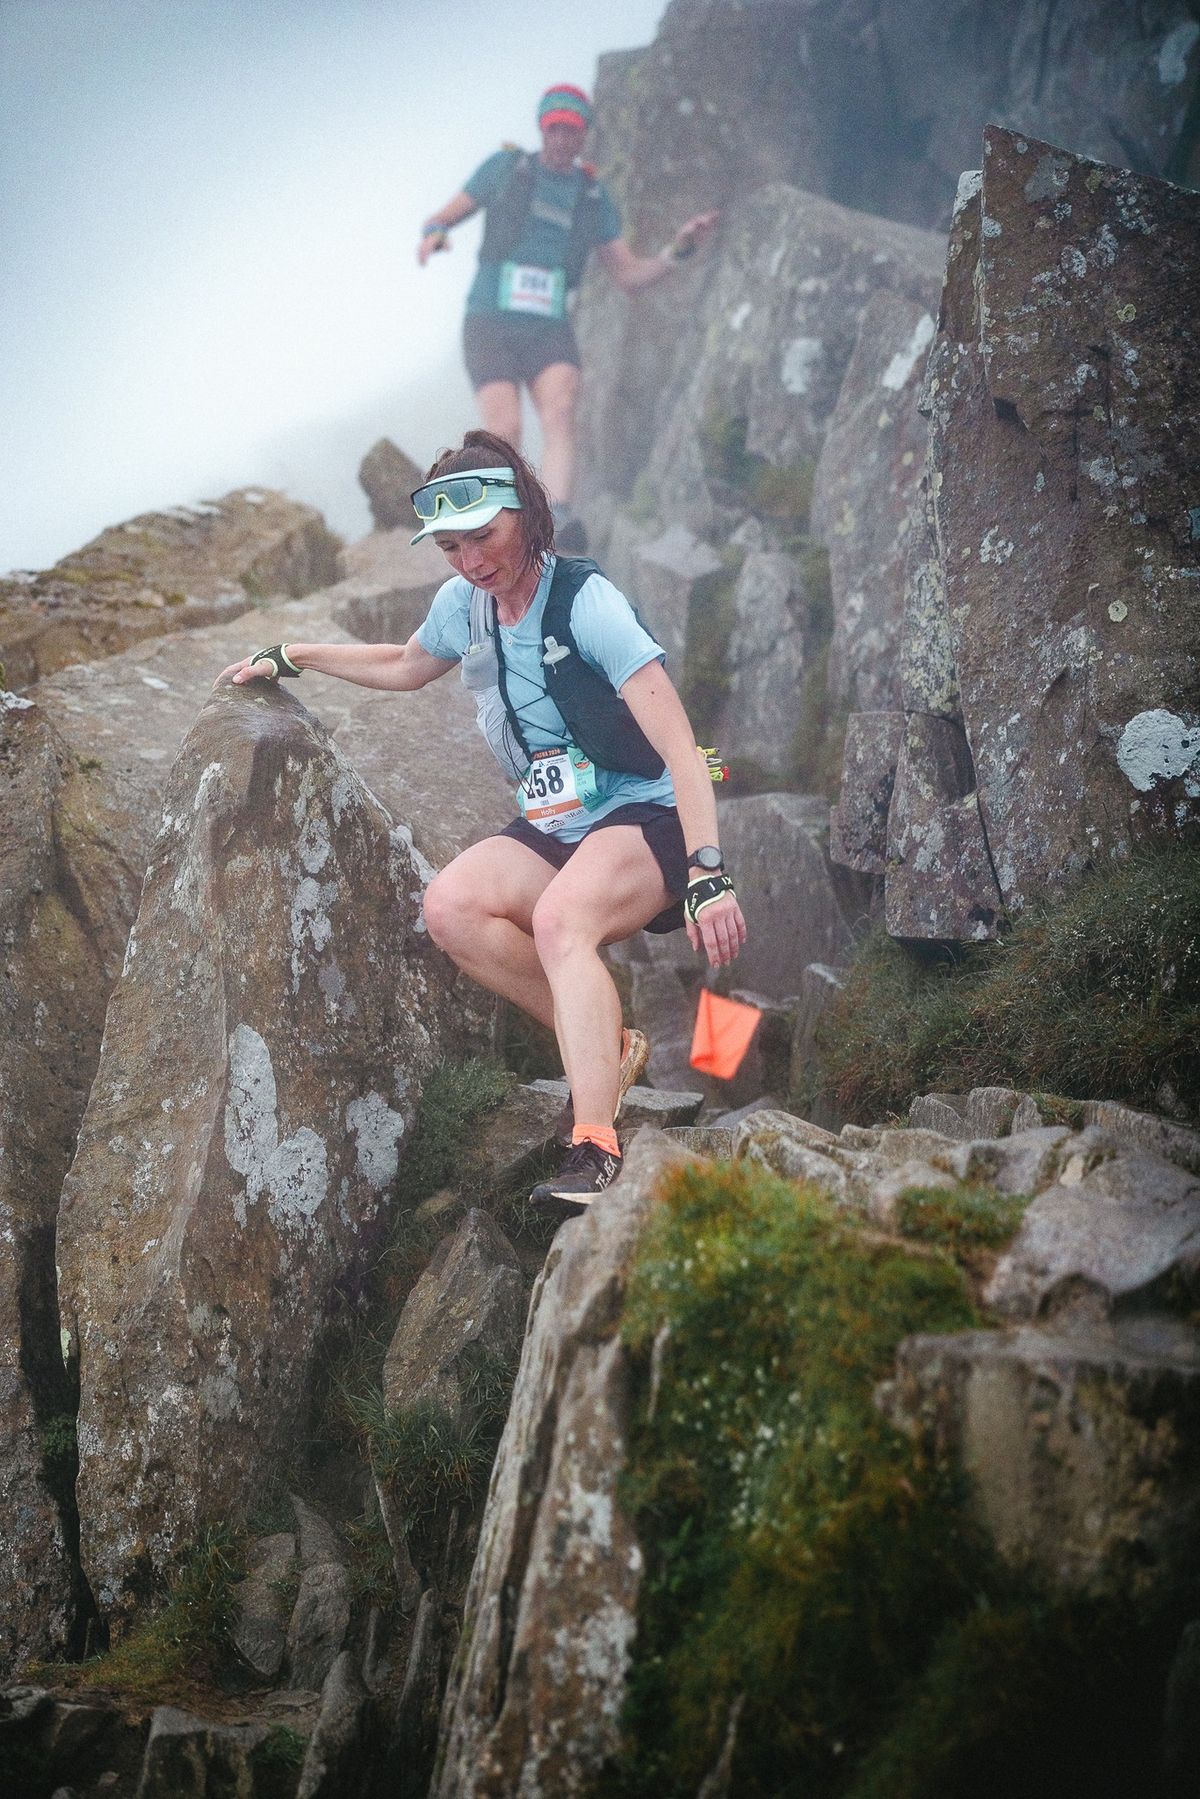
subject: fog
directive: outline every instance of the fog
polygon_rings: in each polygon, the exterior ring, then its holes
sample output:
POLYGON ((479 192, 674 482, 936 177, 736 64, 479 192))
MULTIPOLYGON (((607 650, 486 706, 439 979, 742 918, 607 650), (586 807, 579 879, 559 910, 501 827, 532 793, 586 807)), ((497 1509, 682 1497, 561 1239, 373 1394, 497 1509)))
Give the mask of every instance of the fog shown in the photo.
POLYGON ((416 268, 418 225, 504 140, 536 144, 535 99, 556 79, 592 88, 598 53, 650 42, 663 0, 610 0, 605 8, 464 0, 452 7, 386 0, 0 0, 0 424, 6 457, 0 492, 0 568, 46 566, 108 525, 139 512, 257 483, 279 486, 322 507, 334 528, 355 536, 370 524, 354 475, 363 451, 384 431, 421 460, 473 422, 472 401, 457 349, 479 220, 458 229, 452 253, 416 268))

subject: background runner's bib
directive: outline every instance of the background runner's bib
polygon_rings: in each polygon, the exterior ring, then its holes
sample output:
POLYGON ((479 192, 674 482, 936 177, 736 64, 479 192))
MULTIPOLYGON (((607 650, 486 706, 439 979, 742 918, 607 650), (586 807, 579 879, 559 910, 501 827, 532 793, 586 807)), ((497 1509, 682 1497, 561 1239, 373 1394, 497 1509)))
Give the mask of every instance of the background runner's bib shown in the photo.
POLYGON ((501 265, 498 293, 498 304, 501 311, 527 314, 548 319, 559 320, 565 316, 566 280, 565 270, 543 268, 507 262, 501 265))

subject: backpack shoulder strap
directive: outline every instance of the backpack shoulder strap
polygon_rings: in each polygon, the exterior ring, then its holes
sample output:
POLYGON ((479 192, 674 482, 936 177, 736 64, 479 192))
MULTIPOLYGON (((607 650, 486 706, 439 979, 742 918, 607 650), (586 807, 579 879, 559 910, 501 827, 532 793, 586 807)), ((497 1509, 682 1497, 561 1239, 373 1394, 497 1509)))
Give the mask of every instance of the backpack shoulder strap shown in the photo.
POLYGON ((576 595, 591 576, 604 573, 592 559, 581 557, 559 557, 556 566, 543 616, 543 637, 553 636, 557 643, 564 644, 577 651, 577 647, 571 628, 571 612, 576 595))
POLYGON ((512 168, 502 191, 486 210, 484 235, 479 254, 484 262, 502 262, 509 259, 525 227, 532 201, 536 177, 535 159, 533 153, 505 144, 505 150, 515 150, 512 168))

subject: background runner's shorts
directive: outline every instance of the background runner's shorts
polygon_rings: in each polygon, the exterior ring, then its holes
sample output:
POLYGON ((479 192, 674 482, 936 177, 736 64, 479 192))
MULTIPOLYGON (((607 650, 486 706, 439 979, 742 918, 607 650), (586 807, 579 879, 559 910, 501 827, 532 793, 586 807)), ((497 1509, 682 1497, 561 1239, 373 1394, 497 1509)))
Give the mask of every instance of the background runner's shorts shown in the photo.
MULTIPOLYGON (((676 808, 651 802, 632 802, 618 808, 591 827, 593 831, 616 825, 637 824, 658 864, 669 892, 681 895, 686 892, 689 871, 682 829, 676 808)), ((529 847, 557 869, 563 867, 583 840, 563 844, 555 836, 541 832, 522 817, 513 821, 497 834, 511 837, 529 847)), ((665 934, 685 926, 683 901, 680 897, 642 927, 650 933, 665 934)))
POLYGON ((463 329, 463 348, 468 375, 474 389, 493 381, 506 381, 519 385, 530 381, 552 363, 566 363, 580 367, 580 355, 571 323, 566 320, 542 320, 507 314, 467 314, 463 329))

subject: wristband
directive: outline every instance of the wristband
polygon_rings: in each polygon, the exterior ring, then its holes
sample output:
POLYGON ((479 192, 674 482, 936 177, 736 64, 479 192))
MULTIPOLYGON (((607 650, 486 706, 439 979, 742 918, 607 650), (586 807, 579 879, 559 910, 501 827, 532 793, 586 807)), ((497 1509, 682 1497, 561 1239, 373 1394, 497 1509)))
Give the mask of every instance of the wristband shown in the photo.
POLYGON ((281 644, 258 650, 250 659, 251 668, 264 661, 271 664, 272 678, 277 680, 281 678, 297 678, 302 671, 288 658, 286 644, 281 644))
POLYGON ((442 237, 446 236, 448 228, 442 224, 430 222, 426 224, 422 227, 422 237, 428 237, 435 236, 442 237))
POLYGON ((681 244, 674 239, 666 252, 672 261, 681 262, 688 259, 696 253, 697 246, 694 239, 690 239, 685 243, 681 244))
POLYGON ((736 897, 733 882, 727 872, 718 875, 701 877, 689 882, 684 901, 685 911, 693 924, 698 923, 699 915, 709 906, 727 893, 736 897))

